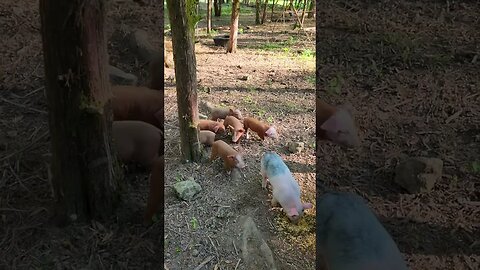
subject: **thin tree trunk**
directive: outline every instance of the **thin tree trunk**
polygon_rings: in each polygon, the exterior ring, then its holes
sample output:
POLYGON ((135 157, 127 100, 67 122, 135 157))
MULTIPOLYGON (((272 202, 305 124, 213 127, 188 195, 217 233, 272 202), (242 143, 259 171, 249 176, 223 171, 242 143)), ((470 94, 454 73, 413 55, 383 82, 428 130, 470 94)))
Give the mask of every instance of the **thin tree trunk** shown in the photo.
POLYGON ((194 26, 187 14, 193 14, 194 10, 187 10, 186 2, 190 0, 167 0, 168 9, 172 35, 172 41, 174 56, 175 72, 177 96, 178 114, 180 130, 181 148, 182 156, 184 161, 199 161, 201 157, 201 148, 198 140, 197 125, 199 119, 198 114, 197 91, 196 61, 194 48, 194 26))
POLYGON ((278 0, 273 0, 273 2, 271 12, 271 20, 273 23, 274 19, 274 9, 276 4, 278 0))
POLYGON ((221 15, 221 10, 222 0, 214 0, 214 16, 216 17, 220 17, 221 15))
POLYGON ((263 12, 262 17, 261 24, 264 24, 266 19, 266 15, 268 3, 268 0, 266 0, 264 1, 263 12))
POLYGON ((112 214, 119 199, 119 180, 122 175, 112 143, 112 108, 110 98, 111 92, 107 68, 108 61, 104 27, 105 8, 104 1, 92 0, 62 1, 40 0, 39 3, 45 70, 47 99, 49 108, 49 123, 51 139, 52 163, 52 180, 56 202, 55 217, 60 226, 71 222, 87 220, 94 218, 102 220, 107 218, 112 214))
POLYGON ((311 18, 314 17, 315 13, 315 0, 310 0, 310 4, 309 11, 307 18, 311 18))
POLYGON ((237 45, 238 27, 239 18, 240 10, 240 5, 239 0, 233 0, 232 3, 231 23, 230 30, 230 35, 227 50, 228 53, 235 53, 237 49, 237 45))
POLYGON ((255 5, 255 23, 256 25, 260 24, 260 0, 256 0, 255 5))
POLYGON ((304 0, 303 11, 301 19, 301 26, 303 29, 303 26, 306 14, 307 8, 307 0, 304 0))
POLYGON ((210 33, 212 26, 212 0, 207 0, 207 33, 210 33))

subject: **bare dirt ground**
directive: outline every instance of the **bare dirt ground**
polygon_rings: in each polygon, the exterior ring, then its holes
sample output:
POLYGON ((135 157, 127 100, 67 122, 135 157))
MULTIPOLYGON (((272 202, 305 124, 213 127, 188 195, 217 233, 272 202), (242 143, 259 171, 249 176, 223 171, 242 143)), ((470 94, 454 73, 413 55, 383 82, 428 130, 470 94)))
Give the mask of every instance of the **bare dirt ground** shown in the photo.
MULTIPOLYGON (((160 244, 163 240, 163 234, 159 222, 148 228, 142 226, 142 218, 148 192, 147 171, 127 175, 126 188, 122 204, 109 222, 73 225, 63 228, 57 228, 49 223, 53 201, 45 163, 49 160, 45 156, 49 151, 49 142, 46 100, 44 94, 44 73, 38 1, 14 0, 0 2, 0 31, 2 35, 0 42, 0 188, 0 269, 157 269, 162 267, 162 252, 160 244)), ((121 26, 125 25, 144 29, 153 37, 160 35, 160 7, 155 5, 141 7, 131 1, 125 3, 115 2, 108 6, 107 28, 109 43, 110 62, 127 72, 131 72, 138 76, 140 84, 144 84, 146 77, 146 69, 127 49, 122 39, 121 26)))
MULTIPOLYGON (((302 188, 302 199, 312 203, 315 199, 315 153, 314 149, 315 133, 314 97, 315 93, 314 67, 314 20, 308 22, 309 31, 292 30, 292 24, 278 24, 268 23, 263 26, 254 26, 253 16, 240 15, 240 27, 249 26, 239 37, 239 51, 235 54, 225 54, 226 48, 213 46, 213 40, 200 31, 197 37, 196 52, 199 86, 198 100, 239 108, 247 116, 253 116, 275 125, 280 135, 278 140, 268 140, 262 143, 254 132, 250 141, 242 140, 239 144, 245 151, 244 159, 248 167, 243 170, 245 177, 230 177, 225 172, 221 161, 184 164, 180 160, 179 135, 175 85, 170 80, 166 79, 165 100, 165 157, 166 161, 165 208, 165 264, 170 269, 191 269, 207 260, 206 269, 247 269, 241 257, 239 237, 241 233, 240 215, 248 215, 252 217, 273 252, 278 269, 315 269, 315 209, 309 209, 299 226, 291 225, 279 208, 270 208, 271 191, 265 191, 261 189, 260 160, 265 149, 277 151, 284 159, 302 188), (183 202, 173 193, 173 183, 192 177, 202 186, 202 190, 192 202, 183 202), (305 151, 297 154, 288 153, 286 146, 289 141, 305 142, 305 151)), ((224 25, 219 20, 214 20, 215 29, 224 25)), ((217 34, 227 34, 228 28, 221 28, 217 34)), ((208 146, 205 153, 210 154, 208 146)), ((225 141, 231 143, 226 136, 225 141)), ((235 149, 239 146, 232 144, 235 149)))
POLYGON ((351 102, 356 109, 356 116, 364 141, 359 149, 346 151, 328 143, 321 144, 318 178, 332 189, 356 192, 367 200, 398 244, 412 269, 480 269, 480 181, 478 164, 480 157, 480 69, 479 48, 480 41, 479 22, 480 6, 478 1, 377 1, 348 1, 317 1, 319 12, 317 30, 319 96, 332 103, 351 102), (409 195, 393 182, 395 166, 402 155, 440 157, 444 162, 444 174, 442 179, 429 194, 409 195), (337 89, 339 94, 329 95, 337 89))

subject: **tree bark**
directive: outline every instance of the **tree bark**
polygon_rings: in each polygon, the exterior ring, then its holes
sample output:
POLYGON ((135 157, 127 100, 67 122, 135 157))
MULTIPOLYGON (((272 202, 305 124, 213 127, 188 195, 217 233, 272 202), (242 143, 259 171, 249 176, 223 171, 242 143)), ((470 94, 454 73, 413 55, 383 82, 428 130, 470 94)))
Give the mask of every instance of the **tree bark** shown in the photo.
POLYGON ((266 15, 268 3, 268 0, 265 0, 264 3, 263 8, 263 12, 262 17, 261 24, 264 24, 266 19, 266 15))
POLYGON ((172 35, 172 41, 174 57, 177 98, 182 157, 184 161, 200 161, 201 155, 201 147, 198 139, 197 126, 199 119, 198 115, 197 88, 196 63, 194 41, 194 27, 189 14, 194 14, 194 10, 188 10, 187 7, 194 8, 190 5, 186 6, 190 0, 167 0, 168 9, 172 35))
POLYGON ((49 124, 51 139, 52 161, 52 181, 56 200, 55 211, 56 222, 61 226, 74 221, 85 221, 93 218, 103 220, 111 215, 119 200, 119 181, 122 175, 112 143, 112 120, 111 93, 107 68, 108 61, 106 43, 104 32, 105 2, 100 0, 86 0, 68 1, 40 0, 39 4, 45 69, 47 101, 49 109, 49 124))
POLYGON ((239 18, 240 10, 240 5, 239 0, 233 0, 232 3, 231 23, 230 30, 230 35, 228 44, 227 49, 227 53, 235 53, 237 49, 237 45, 238 27, 239 18))
POLYGON ((309 11, 307 18, 311 18, 314 17, 315 13, 315 0, 310 0, 310 4, 309 11))
POLYGON ((221 15, 221 8, 222 0, 214 0, 214 16, 216 17, 220 17, 221 15))
MULTIPOLYGON (((260 24, 260 0, 256 0, 255 5, 255 24, 258 25, 260 24)), ((233 10, 232 11, 233 13, 233 10)))
POLYGON ((210 33, 212 26, 212 0, 207 0, 207 33, 210 33))

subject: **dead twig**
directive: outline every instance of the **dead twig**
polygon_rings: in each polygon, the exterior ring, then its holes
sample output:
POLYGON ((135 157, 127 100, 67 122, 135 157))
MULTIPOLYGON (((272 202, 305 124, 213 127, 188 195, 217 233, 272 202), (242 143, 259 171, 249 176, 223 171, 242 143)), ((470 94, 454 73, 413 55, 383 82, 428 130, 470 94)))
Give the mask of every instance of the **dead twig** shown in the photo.
POLYGON ((196 267, 195 266, 194 270, 198 270, 202 268, 204 266, 214 258, 214 256, 211 256, 207 258, 201 263, 196 267))

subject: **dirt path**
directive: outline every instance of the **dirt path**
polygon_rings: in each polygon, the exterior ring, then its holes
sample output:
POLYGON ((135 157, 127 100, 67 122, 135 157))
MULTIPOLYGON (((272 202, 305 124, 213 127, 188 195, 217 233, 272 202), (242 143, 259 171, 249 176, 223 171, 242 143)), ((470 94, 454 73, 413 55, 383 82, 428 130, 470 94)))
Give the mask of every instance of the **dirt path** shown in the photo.
POLYGON ((318 177, 330 188, 355 192, 366 199, 390 232, 407 259, 411 269, 477 269, 480 264, 480 219, 478 203, 480 199, 480 172, 478 167, 480 148, 480 79, 479 75, 480 61, 473 61, 479 52, 480 36, 478 29, 478 17, 480 6, 470 1, 456 1, 447 8, 447 4, 433 1, 415 2, 401 1, 352 1, 347 5, 334 1, 321 1, 318 31, 318 58, 321 68, 318 72, 320 85, 319 96, 332 103, 351 102, 356 109, 363 142, 359 149, 346 151, 327 143, 322 144, 318 163, 320 168, 318 177), (395 166, 402 155, 437 157, 444 161, 443 177, 429 194, 409 195, 393 182, 395 166), (339 90, 339 95, 330 95, 326 92, 339 90), (339 81, 341 87, 331 87, 339 81))
MULTIPOLYGON (((309 32, 310 42, 305 36, 305 32, 292 31, 277 25, 275 32, 270 33, 273 25, 268 24, 263 27, 254 27, 240 35, 238 54, 225 54, 225 49, 213 46, 213 39, 202 37, 196 47, 199 87, 199 99, 239 108, 245 115, 257 117, 275 124, 281 137, 276 141, 266 141, 262 143, 256 135, 249 141, 244 140, 239 143, 245 150, 245 160, 248 166, 243 172, 247 178, 230 178, 224 171, 220 160, 196 164, 181 164, 179 158, 179 137, 175 87, 166 80, 165 101, 166 152, 165 227, 165 254, 166 264, 169 269, 191 269, 213 254, 213 259, 206 265, 206 269, 234 269, 241 257, 238 240, 241 232, 238 218, 243 215, 251 215, 272 250, 279 269, 315 269, 315 232, 314 209, 308 211, 303 221, 297 226, 290 225, 279 208, 270 211, 271 192, 261 190, 260 159, 265 149, 276 151, 283 157, 301 186, 304 201, 314 202, 315 197, 314 114, 314 57, 305 57, 304 51, 313 51, 313 32, 309 32), (188 203, 180 201, 174 194, 172 186, 175 182, 192 176, 203 188, 194 201, 188 203), (305 152, 291 155, 285 147, 288 141, 305 142, 305 152), (274 48, 286 42, 292 43, 288 52, 274 48), (248 76, 247 80, 241 80, 243 76, 248 76)), ((236 269, 246 269, 242 260, 236 269)))

